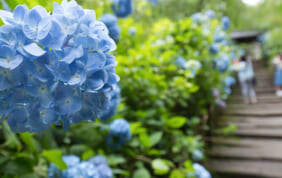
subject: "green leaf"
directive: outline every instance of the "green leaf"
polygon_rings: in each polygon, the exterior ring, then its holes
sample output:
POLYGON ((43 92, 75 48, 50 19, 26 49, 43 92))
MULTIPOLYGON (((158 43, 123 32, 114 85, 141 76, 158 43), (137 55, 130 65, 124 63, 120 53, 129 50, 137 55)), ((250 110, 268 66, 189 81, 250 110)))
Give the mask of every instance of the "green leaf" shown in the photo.
POLYGON ((42 156, 43 156, 50 162, 54 164, 61 170, 67 169, 67 165, 66 164, 62 159, 62 152, 58 150, 45 150, 42 152, 42 156))
POLYGON ((186 178, 186 175, 181 172, 182 171, 177 170, 173 170, 170 175, 169 178, 186 178))
POLYGON ((182 127, 186 122, 187 118, 185 117, 180 116, 176 116, 174 117, 173 117, 169 119, 168 118, 165 122, 166 126, 172 128, 177 129, 182 127))
POLYGON ((167 161, 162 159, 156 159, 152 161, 151 165, 153 169, 155 174, 158 175, 164 175, 168 173, 170 169, 169 165, 167 161))
POLYGON ((148 170, 144 168, 139 168, 141 169, 136 170, 133 175, 133 178, 151 178, 151 176, 148 170))
POLYGON ((33 171, 34 162, 32 160, 25 158, 16 158, 15 160, 11 160, 7 162, 2 166, 0 172, 7 174, 14 175, 18 175, 32 173, 33 171))
POLYGON ((87 160, 94 156, 95 154, 93 150, 91 149, 87 149, 82 155, 82 160, 87 160))
POLYGON ((194 170, 193 165, 193 163, 189 160, 188 160, 184 162, 184 167, 187 169, 185 170, 192 171, 194 170))
POLYGON ((141 143, 145 148, 149 148, 150 146, 150 137, 145 133, 143 133, 139 135, 139 140, 141 143))
POLYGON ((151 135, 150 136, 149 140, 150 138, 150 147, 152 147, 159 143, 160 142, 163 135, 163 133, 161 132, 156 132, 151 135))
POLYGON ((6 142, 5 141, 5 145, 6 145, 10 148, 17 148, 17 150, 20 150, 22 148, 21 144, 19 140, 16 136, 11 130, 6 120, 5 122, 4 120, 3 125, 3 130, 6 142))
POLYGON ((20 133, 19 135, 21 139, 25 144, 27 147, 27 148, 30 152, 34 152, 37 148, 36 141, 33 137, 33 135, 27 132, 23 133, 20 133))
POLYGON ((125 158, 119 155, 110 155, 107 157, 107 161, 110 166, 117 166, 118 164, 122 164, 126 162, 125 158))

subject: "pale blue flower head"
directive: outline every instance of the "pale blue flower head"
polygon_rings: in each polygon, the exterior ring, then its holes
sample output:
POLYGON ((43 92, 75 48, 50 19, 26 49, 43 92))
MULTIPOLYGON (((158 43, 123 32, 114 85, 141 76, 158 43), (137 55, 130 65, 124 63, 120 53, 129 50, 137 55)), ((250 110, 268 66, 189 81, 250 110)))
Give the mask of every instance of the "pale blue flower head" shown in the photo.
POLYGON ((230 21, 229 17, 225 16, 224 17, 223 16, 221 20, 222 24, 222 29, 224 30, 228 30, 230 25, 230 21))
POLYGON ((199 163, 195 163, 194 162, 193 167, 195 171, 195 174, 196 178, 210 178, 212 177, 210 173, 200 164, 199 163))
POLYGON ((215 18, 215 12, 214 11, 209 9, 209 11, 208 9, 205 13, 208 17, 212 19, 215 18))

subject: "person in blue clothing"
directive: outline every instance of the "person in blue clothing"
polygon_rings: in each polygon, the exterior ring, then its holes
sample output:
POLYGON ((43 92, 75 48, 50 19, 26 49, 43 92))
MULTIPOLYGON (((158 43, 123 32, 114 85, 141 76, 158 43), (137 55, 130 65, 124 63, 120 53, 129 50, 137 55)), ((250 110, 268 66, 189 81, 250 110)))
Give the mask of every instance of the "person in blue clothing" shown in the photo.
POLYGON ((281 91, 282 87, 282 54, 277 54, 273 61, 273 63, 275 67, 274 79, 274 83, 276 90, 276 94, 278 97, 282 97, 282 89, 281 91))
POLYGON ((255 81, 255 76, 251 60, 246 56, 242 56, 240 59, 239 63, 237 63, 236 68, 238 72, 238 76, 240 83, 242 94, 244 98, 244 103, 247 104, 256 104, 257 102, 256 93, 254 89, 255 81))

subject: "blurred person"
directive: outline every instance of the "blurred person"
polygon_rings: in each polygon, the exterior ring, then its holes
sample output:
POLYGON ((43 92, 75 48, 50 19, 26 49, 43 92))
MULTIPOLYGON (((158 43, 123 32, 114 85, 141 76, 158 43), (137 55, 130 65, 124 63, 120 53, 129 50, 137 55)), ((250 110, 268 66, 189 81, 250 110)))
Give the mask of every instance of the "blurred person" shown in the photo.
POLYGON ((238 72, 238 76, 240 83, 242 94, 244 98, 244 103, 247 104, 256 104, 257 102, 256 94, 254 89, 255 81, 255 76, 251 60, 246 57, 248 56, 243 56, 239 59, 241 60, 236 63, 236 69, 238 72))
POLYGON ((275 67, 274 79, 274 83, 276 91, 276 95, 280 97, 282 96, 281 85, 282 87, 282 54, 280 53, 281 54, 277 54, 273 60, 273 63, 275 67))

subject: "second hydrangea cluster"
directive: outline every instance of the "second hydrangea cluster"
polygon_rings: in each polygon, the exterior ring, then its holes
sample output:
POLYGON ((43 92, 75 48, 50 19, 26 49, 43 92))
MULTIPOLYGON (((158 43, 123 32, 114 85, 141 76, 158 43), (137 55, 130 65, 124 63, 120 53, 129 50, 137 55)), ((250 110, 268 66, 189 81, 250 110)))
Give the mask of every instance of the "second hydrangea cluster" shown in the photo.
POLYGON ((63 161, 67 164, 68 168, 68 169, 61 171, 53 164, 51 164, 48 170, 48 178, 76 178, 80 177, 85 178, 112 178, 113 176, 112 169, 108 166, 106 158, 104 156, 98 155, 92 158, 91 158, 87 161, 80 161, 80 158, 74 155, 69 155, 67 156, 63 156, 63 161))

